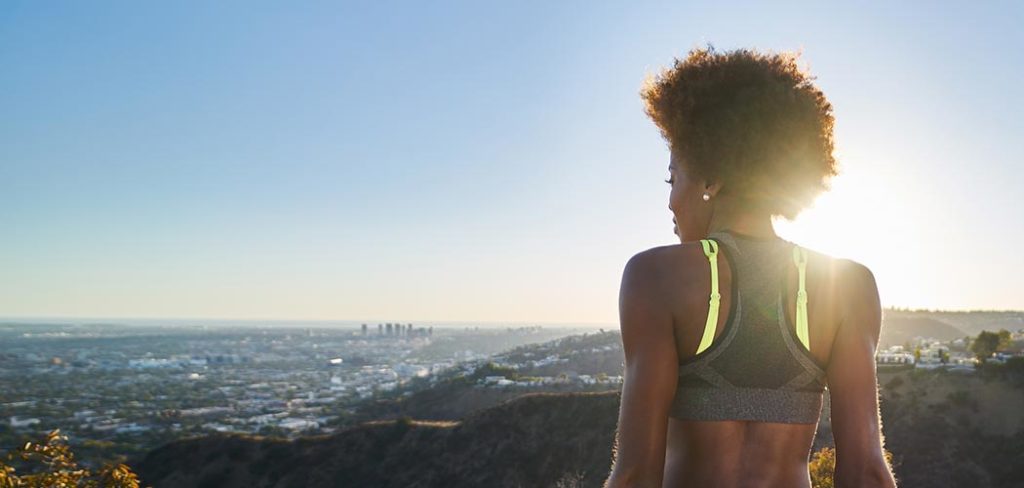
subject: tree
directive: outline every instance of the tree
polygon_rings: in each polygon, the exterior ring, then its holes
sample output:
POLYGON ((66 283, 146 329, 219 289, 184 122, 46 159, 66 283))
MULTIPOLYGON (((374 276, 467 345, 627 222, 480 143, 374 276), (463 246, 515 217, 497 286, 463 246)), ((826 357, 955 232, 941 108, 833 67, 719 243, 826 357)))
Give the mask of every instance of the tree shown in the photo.
POLYGON ((996 351, 1005 349, 1011 345, 1012 341, 1011 333, 1007 329, 1002 329, 998 332, 999 342, 996 349, 996 351))
POLYGON ((60 434, 59 429, 54 429, 48 433, 44 444, 29 442, 14 452, 7 453, 6 460, 0 460, 0 487, 7 488, 125 488, 139 488, 138 476, 125 464, 106 464, 97 471, 93 472, 78 465, 73 453, 67 444, 67 437, 60 434), (11 464, 15 457, 24 462, 31 464, 38 464, 44 467, 42 471, 19 475, 11 464))
POLYGON ((972 343, 970 349, 976 356, 978 360, 984 362, 984 360, 992 356, 992 355, 1000 345, 1001 339, 1000 334, 983 330, 972 343))

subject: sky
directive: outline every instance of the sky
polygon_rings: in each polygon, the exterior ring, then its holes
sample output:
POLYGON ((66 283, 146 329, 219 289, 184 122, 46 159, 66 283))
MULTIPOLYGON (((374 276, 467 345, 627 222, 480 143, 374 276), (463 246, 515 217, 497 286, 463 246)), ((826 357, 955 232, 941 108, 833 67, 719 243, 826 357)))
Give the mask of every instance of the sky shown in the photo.
POLYGON ((668 148, 642 109, 639 91, 643 79, 697 46, 795 51, 834 107, 836 150, 840 173, 831 188, 794 222, 776 221, 778 234, 820 252, 861 262, 873 270, 883 306, 953 310, 1024 310, 1024 120, 1023 6, 1009 2, 791 2, 490 2, 2 2, 0 11, 0 318, 65 317, 618 323, 618 290, 624 265, 637 251, 678 242, 668 208, 668 148))

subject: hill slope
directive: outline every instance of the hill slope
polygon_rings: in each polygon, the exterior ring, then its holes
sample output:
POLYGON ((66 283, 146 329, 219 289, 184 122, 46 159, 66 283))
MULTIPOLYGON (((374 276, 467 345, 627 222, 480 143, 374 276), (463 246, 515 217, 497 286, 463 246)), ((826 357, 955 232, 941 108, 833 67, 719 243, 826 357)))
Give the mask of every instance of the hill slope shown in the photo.
POLYGON ((460 422, 389 421, 368 423, 328 436, 307 437, 293 441, 238 435, 220 435, 176 441, 160 447, 132 465, 144 482, 157 487, 312 487, 325 486, 380 487, 551 487, 568 474, 581 474, 584 486, 598 486, 608 474, 618 406, 618 392, 602 393, 530 394, 477 413, 460 422))
MULTIPOLYGON (((293 441, 238 435, 220 435, 176 441, 153 450, 142 460, 129 462, 145 483, 159 487, 478 487, 553 487, 568 476, 579 475, 579 487, 599 487, 609 471, 619 397, 617 392, 599 393, 529 394, 472 414, 460 422, 377 421, 363 424, 331 435, 302 438, 293 441)), ((882 415, 887 446, 894 455, 896 473, 902 487, 1024 487, 1024 465, 1018 461, 1024 449, 1024 416, 1019 407, 1024 401, 1024 360, 972 374, 958 374, 937 370, 912 370, 880 373, 882 415)), ((815 447, 828 442, 831 437, 826 410, 815 447)))
POLYGON ((902 345, 917 336, 934 338, 944 342, 967 336, 968 334, 950 324, 937 319, 920 315, 892 314, 886 313, 884 317, 880 340, 880 348, 886 348, 893 345, 902 345))
POLYGON ((965 335, 975 336, 983 330, 994 331, 1004 329, 1015 331, 1024 327, 1024 311, 936 311, 914 310, 901 310, 885 309, 884 314, 886 320, 897 318, 910 317, 930 318, 951 325, 962 332, 961 337, 965 335))

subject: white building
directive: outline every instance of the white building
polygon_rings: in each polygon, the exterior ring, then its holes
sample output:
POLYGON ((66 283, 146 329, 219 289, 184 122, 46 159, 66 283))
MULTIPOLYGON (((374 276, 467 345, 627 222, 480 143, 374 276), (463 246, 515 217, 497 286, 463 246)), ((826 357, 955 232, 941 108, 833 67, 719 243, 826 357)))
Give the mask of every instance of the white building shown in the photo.
POLYGON ((41 421, 37 418, 32 418, 20 419, 16 416, 10 416, 9 419, 10 426, 13 428, 27 427, 32 425, 39 424, 41 421))
POLYGON ((281 428, 295 431, 299 431, 309 429, 314 429, 319 427, 319 423, 315 421, 311 420, 296 418, 285 418, 278 424, 281 428))

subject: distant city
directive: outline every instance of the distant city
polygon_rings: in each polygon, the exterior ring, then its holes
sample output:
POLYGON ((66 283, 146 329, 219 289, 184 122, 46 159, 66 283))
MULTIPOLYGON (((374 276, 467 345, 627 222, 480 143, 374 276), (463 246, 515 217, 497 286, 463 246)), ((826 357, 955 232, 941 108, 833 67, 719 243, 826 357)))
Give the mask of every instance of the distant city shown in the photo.
MULTIPOLYGON (((509 327, 421 325, 415 323, 379 322, 333 326, 208 324, 0 323, 0 453, 59 427, 82 458, 95 462, 139 456, 168 441, 214 433, 233 433, 291 438, 336 432, 364 421, 402 417, 448 422, 528 392, 617 391, 623 382, 623 355, 618 330, 530 325, 509 327)), ((880 378, 908 370, 937 369, 974 375, 980 363, 1002 363, 1024 354, 1024 312, 945 313, 887 310, 876 360, 880 378)))
POLYGON ((355 328, 187 326, 144 326, 93 324, 0 324, 0 383, 4 384, 0 401, 0 450, 7 450, 25 435, 60 428, 74 444, 126 454, 143 451, 165 441, 206 432, 234 432, 291 436, 303 433, 329 433, 344 424, 354 405, 417 379, 429 380, 459 364, 467 364, 520 345, 540 342, 582 332, 580 328, 516 327, 440 327, 388 322, 362 324, 355 328))

